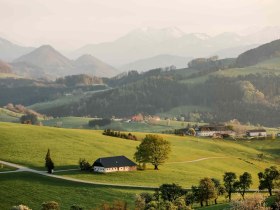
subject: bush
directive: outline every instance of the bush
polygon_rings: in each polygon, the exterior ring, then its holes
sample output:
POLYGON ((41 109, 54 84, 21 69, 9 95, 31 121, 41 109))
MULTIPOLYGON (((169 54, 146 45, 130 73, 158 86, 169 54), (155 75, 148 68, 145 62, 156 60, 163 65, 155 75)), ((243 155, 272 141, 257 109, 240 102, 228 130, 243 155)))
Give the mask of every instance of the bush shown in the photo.
POLYGON ((268 207, 266 207, 265 200, 264 196, 258 193, 256 194, 253 195, 255 196, 248 198, 247 198, 243 200, 233 201, 231 204, 230 210, 270 210, 270 208, 268 207))
POLYGON ((71 206, 70 209, 71 210, 84 210, 84 207, 83 207, 79 205, 75 204, 71 206))
POLYGON ((79 166, 82 171, 89 171, 93 168, 92 167, 88 161, 85 161, 87 160, 83 158, 82 160, 80 157, 79 162, 79 166))
POLYGON ((33 210, 31 209, 27 206, 20 204, 22 205, 16 206, 14 206, 10 209, 13 210, 33 210))
POLYGON ((42 203, 42 209, 40 210, 60 210, 59 204, 57 202, 53 201, 50 201, 42 203))

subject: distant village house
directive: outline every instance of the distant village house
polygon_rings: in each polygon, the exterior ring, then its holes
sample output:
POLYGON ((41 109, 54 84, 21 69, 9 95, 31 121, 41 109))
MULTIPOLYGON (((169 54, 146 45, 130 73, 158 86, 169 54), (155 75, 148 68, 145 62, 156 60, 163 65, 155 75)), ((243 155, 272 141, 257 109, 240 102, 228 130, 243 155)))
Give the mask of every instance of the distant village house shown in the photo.
POLYGON ((196 136, 210 137, 219 136, 230 136, 235 135, 235 132, 229 129, 227 126, 223 125, 203 125, 205 126, 200 126, 195 129, 196 132, 196 136))
POLYGON ((115 172, 120 171, 133 171, 137 170, 137 164, 132 161, 126 157, 124 156, 115 156, 113 157, 105 157, 97 159, 93 164, 93 168, 94 172, 105 173, 115 172))
POLYGON ((251 137, 266 137, 267 135, 267 133, 265 129, 256 129, 254 130, 250 130, 246 131, 246 136, 251 137))

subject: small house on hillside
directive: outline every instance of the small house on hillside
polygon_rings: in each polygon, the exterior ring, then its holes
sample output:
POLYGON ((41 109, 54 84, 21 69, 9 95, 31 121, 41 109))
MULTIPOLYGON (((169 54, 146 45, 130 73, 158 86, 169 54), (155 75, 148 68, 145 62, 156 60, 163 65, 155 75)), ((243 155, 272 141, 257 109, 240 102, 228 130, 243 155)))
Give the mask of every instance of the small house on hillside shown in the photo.
POLYGON ((199 127, 195 129, 197 137, 198 136, 211 137, 219 135, 224 136, 230 136, 235 135, 235 132, 231 130, 226 126, 222 125, 205 125, 203 126, 199 126, 199 127))
POLYGON ((132 161, 126 157, 124 156, 115 156, 113 157, 105 157, 97 159, 93 164, 93 168, 94 172, 107 173, 111 172, 124 171, 133 171, 137 169, 137 164, 132 161))
POLYGON ((267 133, 265 129, 256 129, 254 130, 250 130, 246 131, 246 135, 249 137, 266 137, 267 135, 267 133))

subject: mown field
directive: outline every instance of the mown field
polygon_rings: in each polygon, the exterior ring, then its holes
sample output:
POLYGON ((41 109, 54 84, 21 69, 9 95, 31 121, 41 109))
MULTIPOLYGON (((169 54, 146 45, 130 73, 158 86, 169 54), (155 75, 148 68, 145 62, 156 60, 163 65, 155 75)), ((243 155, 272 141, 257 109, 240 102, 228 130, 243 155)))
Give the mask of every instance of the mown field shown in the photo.
MULTIPOLYGON (((246 171, 250 172, 253 176, 253 184, 252 188, 258 188, 258 182, 257 173, 272 165, 279 165, 279 158, 280 140, 272 140, 237 142, 222 140, 201 139, 192 137, 182 137, 170 135, 162 135, 164 139, 169 140, 172 145, 172 152, 168 161, 163 165, 159 167, 159 171, 153 170, 151 164, 146 171, 138 171, 127 173, 115 173, 103 175, 73 171, 69 172, 59 173, 61 175, 104 183, 111 183, 148 186, 158 186, 163 183, 167 183, 174 182, 185 187, 190 187, 197 184, 200 179, 206 176, 221 179, 224 172, 231 171, 240 174, 246 171), (215 157, 219 159, 211 159, 194 162, 187 162, 204 158, 212 158, 215 157), (263 153, 265 158, 262 160, 257 160, 257 154, 263 153)), ((124 155, 132 159, 135 151, 136 146, 141 142, 126 140, 102 135, 102 131, 83 130, 75 129, 67 129, 44 127, 6 123, 0 123, 0 149, 1 147, 0 159, 24 165, 42 170, 44 169, 44 160, 48 147, 51 151, 51 156, 57 169, 68 169, 77 168, 79 158, 86 158, 89 162, 93 163, 96 158, 117 155, 124 155)), ((146 134, 133 132, 139 139, 143 138, 146 134)))

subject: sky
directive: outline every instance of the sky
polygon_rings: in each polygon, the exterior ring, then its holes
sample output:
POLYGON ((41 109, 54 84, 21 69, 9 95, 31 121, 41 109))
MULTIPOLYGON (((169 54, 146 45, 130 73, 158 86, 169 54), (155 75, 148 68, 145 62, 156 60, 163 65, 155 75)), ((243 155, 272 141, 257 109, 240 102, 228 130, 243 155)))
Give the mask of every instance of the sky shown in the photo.
POLYGON ((88 44, 112 41, 120 37, 137 28, 148 27, 158 28, 173 27, 177 27, 187 33, 191 33, 198 32, 213 35, 224 32, 248 33, 266 26, 280 26, 280 0, 0 0, 0 37, 4 38, 19 44, 26 46, 32 46, 37 47, 43 44, 50 44, 59 49, 69 50, 76 49, 88 44))

